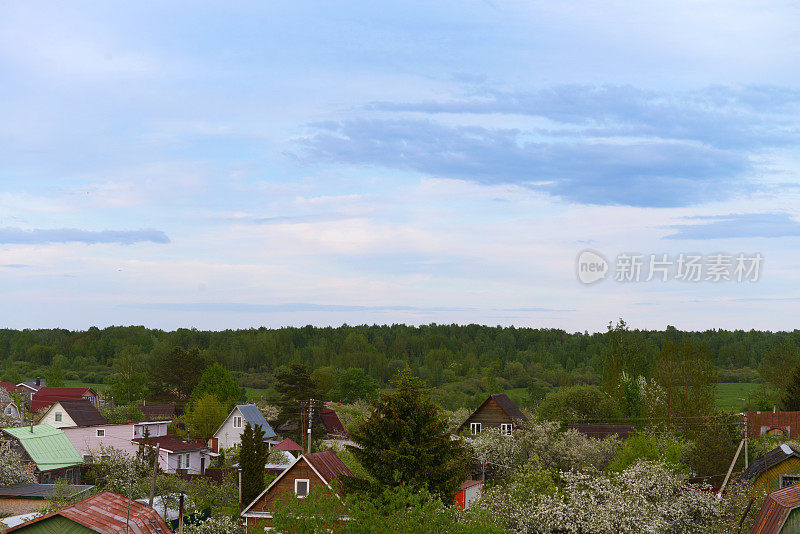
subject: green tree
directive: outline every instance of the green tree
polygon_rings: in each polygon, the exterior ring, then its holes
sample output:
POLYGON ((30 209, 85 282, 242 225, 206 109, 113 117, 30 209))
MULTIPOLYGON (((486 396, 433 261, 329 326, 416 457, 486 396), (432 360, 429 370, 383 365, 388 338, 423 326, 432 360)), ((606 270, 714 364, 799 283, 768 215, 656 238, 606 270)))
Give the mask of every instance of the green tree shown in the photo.
POLYGON ((201 377, 199 382, 192 392, 192 398, 200 398, 206 395, 212 395, 230 410, 237 402, 242 401, 246 398, 245 389, 239 386, 231 372, 225 369, 220 363, 216 362, 206 368, 201 377))
POLYGON ((59 354, 54 357, 50 366, 45 374, 45 381, 49 387, 60 387, 64 385, 65 377, 64 369, 66 365, 66 359, 63 355, 59 354))
MULTIPOLYGON (((468 471, 469 455, 460 440, 450 440, 446 421, 440 417, 438 408, 432 403, 430 391, 407 368, 392 381, 395 390, 388 394, 383 394, 372 404, 373 413, 367 420, 351 429, 350 436, 356 445, 347 448, 380 487, 407 485, 414 488, 427 488, 446 502, 452 502, 452 494, 464 479, 468 471)), ((374 484, 361 480, 362 487, 369 487, 374 484)))
POLYGON ((151 374, 154 384, 163 393, 175 392, 182 397, 188 396, 199 383, 201 375, 200 370, 206 368, 206 360, 196 347, 186 350, 180 347, 175 347, 162 358, 154 358, 151 362, 151 374))
POLYGON ((791 381, 792 377, 788 370, 794 370, 800 363, 800 352, 796 344, 788 342, 782 342, 764 353, 759 370, 761 375, 774 385, 775 388, 784 391, 791 381))
POLYGON ((346 403, 352 403, 358 400, 363 399, 368 400, 374 397, 378 389, 378 382, 364 371, 362 368, 349 368, 347 369, 337 369, 335 373, 336 381, 336 386, 330 394, 331 399, 346 403))
POLYGON ((330 366, 323 367, 320 367, 314 370, 310 375, 311 379, 315 386, 317 391, 322 398, 328 398, 329 393, 336 386, 336 377, 334 368, 330 366))
POLYGON ((281 414, 280 421, 295 421, 298 417, 298 410, 300 406, 300 402, 308 403, 309 399, 315 398, 318 394, 316 387, 311 378, 310 374, 306 365, 299 363, 293 363, 286 367, 279 368, 276 372, 274 388, 280 395, 281 414))
POLYGON ((620 418, 621 414, 617 403, 606 393, 597 386, 587 385, 578 385, 555 389, 547 394, 539 406, 539 416, 545 419, 561 421, 569 423, 585 421, 592 422, 608 422, 620 418))
POLYGON ((114 360, 112 365, 114 373, 107 381, 110 386, 111 395, 116 403, 127 404, 139 402, 147 397, 149 379, 145 364, 145 356, 139 353, 135 347, 126 347, 114 360))
POLYGON ((264 467, 269 453, 268 446, 264 441, 264 431, 259 427, 253 428, 248 421, 241 436, 241 444, 239 452, 240 466, 242 473, 242 505, 246 506, 254 500, 263 490, 265 486, 264 481, 264 467))
POLYGON ((185 414, 184 419, 189 427, 192 436, 199 436, 207 440, 214 434, 227 417, 229 413, 229 409, 212 394, 205 394, 191 405, 189 411, 185 414))
POLYGON ((781 399, 782 400, 783 408, 788 411, 796 411, 800 410, 800 364, 797 364, 789 375, 790 379, 786 382, 784 392, 781 399))

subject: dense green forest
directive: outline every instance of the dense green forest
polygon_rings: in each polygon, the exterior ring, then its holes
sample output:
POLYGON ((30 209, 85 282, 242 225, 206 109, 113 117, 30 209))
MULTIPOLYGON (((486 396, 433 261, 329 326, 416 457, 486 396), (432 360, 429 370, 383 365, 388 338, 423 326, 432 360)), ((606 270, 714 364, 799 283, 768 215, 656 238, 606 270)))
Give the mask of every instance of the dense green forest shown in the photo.
MULTIPOLYGON (((383 387, 394 374, 407 366, 439 391, 437 397, 449 399, 447 404, 465 404, 489 390, 523 388, 544 393, 551 387, 575 384, 600 384, 603 362, 614 346, 612 333, 571 333, 556 329, 508 328, 477 325, 430 325, 416 327, 403 325, 319 327, 209 331, 182 329, 170 332, 138 326, 72 331, 61 329, 20 330, 0 330, 0 375, 10 378, 32 379, 39 375, 45 377, 55 362, 69 382, 104 383, 114 371, 113 363, 120 354, 134 352, 142 355, 152 368, 174 348, 198 349, 207 362, 218 362, 230 370, 243 386, 270 390, 276 370, 290 363, 300 362, 319 375, 337 369, 362 368, 383 387)), ((654 359, 667 338, 679 334, 688 337, 694 344, 706 346, 722 382, 760 380, 759 375, 751 370, 758 368, 764 354, 782 345, 800 346, 800 331, 778 332, 716 330, 681 333, 670 327, 663 331, 630 330, 628 336, 643 361, 654 359)))

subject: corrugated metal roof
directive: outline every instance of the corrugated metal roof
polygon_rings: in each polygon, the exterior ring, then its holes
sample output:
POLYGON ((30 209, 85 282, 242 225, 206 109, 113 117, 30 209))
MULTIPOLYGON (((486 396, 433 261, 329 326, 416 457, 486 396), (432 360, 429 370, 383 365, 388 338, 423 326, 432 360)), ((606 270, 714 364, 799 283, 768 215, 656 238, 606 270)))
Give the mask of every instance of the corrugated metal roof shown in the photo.
POLYGON ((84 460, 69 440, 63 431, 45 424, 15 428, 2 429, 3 432, 17 439, 34 462, 40 471, 45 471, 82 464, 84 460))
POLYGON ((273 447, 275 449, 285 451, 302 451, 305 449, 291 439, 287 438, 282 441, 273 447))
POLYGON ((12 532, 26 527, 36 522, 42 521, 54 516, 59 515, 84 526, 101 534, 171 534, 170 529, 154 509, 123 496, 109 491, 99 494, 12 528, 6 532, 12 532))
POLYGON ((84 387, 49 387, 45 386, 40 388, 34 395, 31 402, 30 411, 35 412, 48 407, 58 401, 65 400, 78 400, 83 398, 87 392, 91 392, 92 396, 97 394, 90 388, 84 387))
POLYGON ((794 485, 770 493, 765 500, 756 518, 750 531, 751 533, 768 534, 776 534, 780 532, 783 525, 792 510, 800 505, 800 485, 794 485))
POLYGON ((237 408, 240 412, 246 421, 250 423, 251 427, 260 426, 265 433, 263 438, 272 438, 277 436, 276 432, 268 423, 261 412, 255 404, 248 404, 244 405, 237 405, 237 408))
POLYGON ((329 484, 333 479, 337 479, 341 476, 353 477, 353 474, 345 465, 334 452, 329 450, 315 453, 307 454, 303 456, 325 480, 329 484))
MULTIPOLYGON (((49 498, 52 494, 55 488, 60 486, 56 484, 19 483, 8 486, 0 487, 0 498, 13 498, 44 499, 49 498)), ((64 488, 68 492, 67 496, 71 498, 95 487, 91 485, 71 485, 64 488)))
MULTIPOLYGON (((207 449, 208 447, 199 443, 188 442, 177 436, 167 434, 169 435, 150 437, 149 440, 154 446, 158 445, 163 450, 170 452, 181 452, 201 450, 207 449)), ((146 440, 143 438, 135 438, 131 440, 136 443, 140 443, 146 440)))

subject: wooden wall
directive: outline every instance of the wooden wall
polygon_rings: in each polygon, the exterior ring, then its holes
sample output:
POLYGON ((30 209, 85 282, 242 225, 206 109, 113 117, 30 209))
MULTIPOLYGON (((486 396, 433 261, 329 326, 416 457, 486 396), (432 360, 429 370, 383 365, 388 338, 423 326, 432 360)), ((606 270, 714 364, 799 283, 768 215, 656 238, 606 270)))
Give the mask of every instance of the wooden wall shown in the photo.
POLYGON ((753 492, 763 489, 770 492, 780 489, 780 475, 790 473, 800 473, 800 458, 795 457, 791 457, 771 467, 754 481, 753 488, 753 492))
POLYGON ((472 414, 467 420, 463 427, 468 433, 470 430, 470 423, 476 422, 482 424, 482 430, 489 428, 495 428, 505 423, 512 423, 512 420, 492 398, 472 414))

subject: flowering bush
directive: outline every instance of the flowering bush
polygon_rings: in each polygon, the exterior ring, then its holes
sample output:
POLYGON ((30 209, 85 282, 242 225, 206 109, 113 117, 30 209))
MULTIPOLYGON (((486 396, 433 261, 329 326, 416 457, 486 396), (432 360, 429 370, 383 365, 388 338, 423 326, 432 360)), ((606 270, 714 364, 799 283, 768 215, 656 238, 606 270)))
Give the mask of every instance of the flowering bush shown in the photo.
POLYGON ((515 427, 513 436, 503 436, 498 429, 487 429, 474 438, 466 438, 466 442, 471 447, 474 458, 484 459, 502 476, 508 475, 517 466, 523 465, 531 458, 536 456, 545 468, 557 470, 588 470, 603 469, 614 458, 619 446, 619 441, 615 436, 600 440, 588 437, 574 430, 561 432, 559 422, 532 421, 515 427))
POLYGON ((24 462, 21 456, 12 450, 8 442, 0 442, 0 487, 11 485, 17 483, 34 483, 35 479, 32 468, 24 462))
POLYGON ((555 532, 584 533, 684 533, 735 530, 742 509, 739 505, 746 492, 734 492, 724 500, 718 501, 708 487, 687 484, 682 476, 658 462, 642 461, 617 474, 606 474, 571 471, 559 473, 565 485, 551 494, 530 492, 525 504, 519 502, 519 492, 509 492, 504 485, 497 485, 486 490, 477 505, 487 510, 507 529, 514 532, 536 533, 555 532))
POLYGON ((188 526, 184 526, 183 532, 186 534, 246 534, 246 527, 242 525, 237 521, 227 516, 212 517, 195 525, 188 526))

